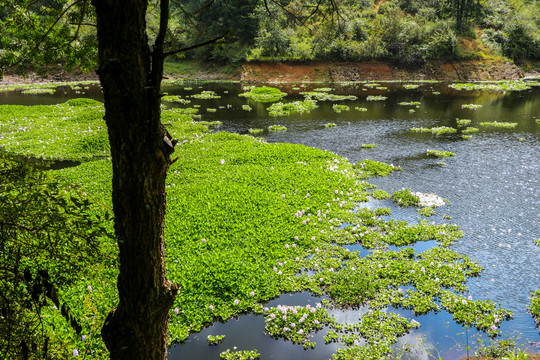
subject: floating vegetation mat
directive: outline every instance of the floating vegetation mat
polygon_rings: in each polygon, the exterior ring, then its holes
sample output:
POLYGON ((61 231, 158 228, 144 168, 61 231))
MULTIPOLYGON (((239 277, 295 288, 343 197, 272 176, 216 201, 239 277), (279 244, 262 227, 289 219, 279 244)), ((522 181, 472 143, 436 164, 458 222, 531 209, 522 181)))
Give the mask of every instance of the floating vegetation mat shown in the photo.
POLYGON ((259 102, 274 102, 279 100, 286 96, 287 94, 276 88, 272 87, 268 87, 248 87, 246 92, 239 94, 240 97, 245 97, 253 100, 259 102))
POLYGON ((440 127, 426 128, 411 128, 412 133, 413 132, 424 133, 431 133, 435 135, 440 135, 445 134, 456 133, 457 129, 449 127, 443 126, 440 127))
POLYGON ((480 90, 487 91, 485 90, 496 91, 519 91, 531 89, 531 87, 540 85, 536 82, 516 81, 501 81, 497 82, 489 82, 467 83, 457 83, 451 84, 448 86, 456 90, 480 90))
POLYGON ((309 99, 302 101, 298 101, 287 103, 278 102, 271 105, 268 109, 270 116, 285 116, 298 113, 305 113, 310 111, 318 107, 316 101, 309 99))
MULTIPOLYGON (((389 357, 399 337, 421 326, 419 322, 385 310, 390 307, 412 310, 418 315, 445 310, 452 314, 456 322, 497 336, 501 322, 511 318, 511 313, 488 300, 473 300, 467 293, 466 280, 480 274, 482 267, 449 247, 463 235, 455 225, 421 222, 413 224, 389 219, 390 209, 357 209, 358 203, 367 201, 374 186, 364 181, 371 176, 388 176, 400 168, 368 159, 354 164, 332 153, 296 144, 267 143, 260 138, 223 132, 209 133, 207 124, 193 122, 193 113, 164 110, 161 118, 171 134, 182 141, 174 153, 180 159, 172 165, 167 178, 166 253, 167 277, 180 285, 180 291, 170 311, 170 342, 176 343, 214 323, 249 311, 264 315, 267 334, 311 347, 317 346, 309 338, 323 324, 329 327, 326 342, 338 342, 342 348, 334 355, 336 359, 360 358, 383 359, 389 357), (263 304, 283 293, 305 292, 329 297, 316 306, 264 308, 263 304), (353 324, 342 323, 328 316, 328 308, 365 308, 366 312, 353 324), (412 246, 418 241, 436 241, 438 246, 416 254, 412 246), (360 256, 360 251, 350 251, 343 245, 357 245, 370 250, 368 256, 360 256)), ((78 100, 59 105, 30 107, 6 106, 1 107, 0 146, 14 153, 52 158, 98 158, 108 153, 102 103, 78 100)), ((116 267, 107 264, 70 287, 62 288, 61 295, 69 304, 71 314, 80 322, 82 329, 79 334, 65 324, 61 311, 51 308, 42 325, 50 335, 50 343, 62 342, 67 358, 76 348, 105 358, 106 352, 98 333, 107 314, 116 303, 116 267), (92 335, 92 341, 84 341, 80 334, 92 335)), ((55 172, 67 183, 81 183, 88 200, 99 204, 95 214, 105 221, 105 209, 111 207, 111 163, 106 159, 55 172)), ((409 192, 392 195, 402 203, 417 202, 418 197, 409 192)), ((235 351, 222 352, 222 358, 260 355, 254 349, 252 354, 232 355, 235 351)), ((371 196, 386 197, 380 190, 371 196)))
POLYGON ((503 128, 510 129, 515 127, 519 124, 518 123, 514 123, 500 122, 495 121, 491 122, 484 122, 480 123, 480 126, 489 127, 503 128))

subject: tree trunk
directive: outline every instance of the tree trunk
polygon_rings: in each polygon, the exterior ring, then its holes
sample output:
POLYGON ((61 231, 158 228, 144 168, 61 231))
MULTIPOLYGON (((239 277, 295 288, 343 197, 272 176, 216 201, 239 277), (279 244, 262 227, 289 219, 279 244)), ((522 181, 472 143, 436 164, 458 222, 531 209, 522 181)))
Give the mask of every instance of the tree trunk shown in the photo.
POLYGON ((147 0, 92 0, 97 16, 97 30, 99 45, 99 75, 105 99, 105 114, 111 148, 113 175, 113 206, 115 218, 115 228, 119 249, 120 270, 118 279, 119 305, 108 315, 102 330, 102 335, 112 359, 146 360, 166 358, 167 346, 168 315, 177 291, 177 286, 170 283, 165 275, 164 222, 166 201, 165 180, 173 147, 160 123, 160 88, 163 58, 157 57, 161 64, 153 64, 147 36, 145 19, 147 0))

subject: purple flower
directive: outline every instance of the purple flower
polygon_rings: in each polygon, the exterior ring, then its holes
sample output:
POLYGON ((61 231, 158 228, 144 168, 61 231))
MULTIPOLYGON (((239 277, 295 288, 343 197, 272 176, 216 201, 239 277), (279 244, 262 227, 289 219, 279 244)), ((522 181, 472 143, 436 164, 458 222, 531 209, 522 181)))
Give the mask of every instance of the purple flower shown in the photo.
POLYGON ((495 325, 491 325, 490 329, 491 327, 491 331, 492 329, 493 331, 497 330, 497 326, 495 325))
POLYGON ((179 312, 179 311, 178 307, 175 307, 174 312, 177 316, 179 312))
POLYGON ((82 340, 83 342, 86 341, 87 335, 82 335, 82 340))
POLYGON ((73 357, 75 357, 79 356, 79 353, 77 349, 74 349, 73 352, 73 357))
POLYGON ((467 300, 466 299, 462 299, 462 304, 466 305, 467 304, 467 300))
POLYGON ((250 296, 252 296, 252 298, 255 294, 254 290, 253 292, 252 290, 250 293, 250 296))
POLYGON ((285 320, 287 319, 286 315, 283 315, 282 319, 285 320))
POLYGON ((204 237, 202 240, 203 245, 205 243, 206 241, 206 240, 204 237))
POLYGON ((289 244, 285 244, 285 246, 288 250, 289 247, 289 244))
POLYGON ((220 159, 222 160, 220 161, 222 165, 226 162, 225 161, 224 159, 220 159))
POLYGON ((282 194, 282 198, 285 198, 285 194, 282 194))
POLYGON ((270 316, 271 319, 275 319, 276 316, 275 313, 271 313, 270 316))
POLYGON ((294 324, 296 323, 292 323, 290 324, 291 328, 295 328, 296 325, 294 324))
POLYGON ((237 305, 239 304, 239 299, 235 299, 234 304, 237 305))
POLYGON ((88 291, 93 291, 93 289, 91 285, 88 285, 87 288, 88 291))
POLYGON ((212 312, 214 309, 213 305, 209 305, 209 308, 212 312))

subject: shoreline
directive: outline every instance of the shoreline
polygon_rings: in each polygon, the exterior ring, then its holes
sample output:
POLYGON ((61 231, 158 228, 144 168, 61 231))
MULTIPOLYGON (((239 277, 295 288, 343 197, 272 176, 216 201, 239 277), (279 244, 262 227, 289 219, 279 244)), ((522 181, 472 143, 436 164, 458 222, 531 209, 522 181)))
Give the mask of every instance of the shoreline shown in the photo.
MULTIPOLYGON (((351 81, 424 81, 430 80, 443 81, 459 81, 463 82, 517 80, 532 77, 540 77, 540 71, 528 71, 508 61, 496 60, 472 61, 468 60, 460 62, 430 62, 418 69, 405 69, 393 66, 389 63, 380 61, 360 62, 284 62, 277 61, 263 62, 246 62, 235 67, 196 62, 187 62, 179 63, 187 68, 180 70, 173 66, 165 72, 164 79, 175 79, 225 80, 256 84, 265 83, 284 83, 307 82, 331 83, 351 81)), ((98 81, 99 77, 94 71, 86 73, 79 71, 70 73, 60 69, 55 69, 44 75, 33 73, 26 75, 6 74, 0 80, 0 85, 34 84, 73 81, 98 81)))

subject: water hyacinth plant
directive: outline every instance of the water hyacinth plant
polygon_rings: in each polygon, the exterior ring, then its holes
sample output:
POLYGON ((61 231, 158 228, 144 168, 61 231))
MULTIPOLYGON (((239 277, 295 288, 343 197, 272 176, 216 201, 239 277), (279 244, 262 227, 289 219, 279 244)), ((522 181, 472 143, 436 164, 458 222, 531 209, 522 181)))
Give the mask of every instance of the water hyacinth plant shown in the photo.
POLYGON ((518 125, 517 123, 513 123, 501 122, 494 121, 492 122, 481 122, 480 125, 486 127, 504 128, 509 129, 516 127, 518 125))
POLYGON ((399 206, 417 206, 419 203, 419 198, 411 193, 410 189, 402 189, 404 190, 397 191, 392 194, 393 199, 394 199, 399 206))
POLYGON ((197 94, 191 95, 192 98, 201 99, 218 99, 222 97, 218 95, 213 91, 206 90, 208 91, 202 91, 201 93, 197 94))
POLYGON ((220 353, 220 359, 227 360, 256 360, 260 358, 260 352, 259 354, 257 350, 236 350, 236 346, 232 352, 229 348, 225 351, 220 353))
POLYGON ((426 152, 428 156, 440 158, 456 156, 454 152, 437 150, 427 150, 427 152, 426 152))
POLYGON ((207 337, 207 341, 209 345, 217 345, 223 342, 223 341, 226 336, 224 335, 208 335, 207 337))
POLYGON ((304 96, 306 100, 307 99, 313 99, 317 101, 335 101, 352 100, 356 100, 357 98, 356 96, 352 95, 341 95, 331 94, 326 92, 316 91, 313 91, 309 92, 301 92, 300 94, 304 96))
POLYGON ((411 131, 415 132, 424 133, 431 133, 435 135, 449 134, 458 132, 457 131, 457 129, 449 127, 443 126, 439 126, 441 127, 425 128, 411 128, 411 131))
POLYGON ((481 104, 462 104, 461 107, 463 109, 468 109, 475 110, 483 107, 482 106, 481 104))
POLYGON ((323 126, 326 128, 336 127, 338 125, 335 123, 328 123, 323 126))
MULTIPOLYGON (((353 165, 346 159, 328 152, 296 144, 268 143, 260 138, 223 132, 210 133, 206 124, 193 122, 193 114, 174 109, 162 111, 163 122, 172 136, 183 141, 175 153, 181 160, 171 166, 167 179, 166 259, 168 279, 180 285, 180 291, 170 311, 169 341, 176 343, 216 321, 252 311, 263 313, 268 333, 312 347, 309 337, 324 321, 330 329, 326 340, 339 342, 343 347, 335 357, 359 356, 375 359, 387 358, 398 337, 420 325, 400 315, 380 310, 389 307, 408 309, 420 314, 443 310, 450 312, 459 322, 496 336, 501 322, 510 318, 510 313, 488 301, 467 299, 465 282, 480 273, 481 267, 469 258, 454 251, 449 246, 463 235, 456 226, 423 221, 413 224, 384 218, 390 214, 390 209, 358 209, 358 203, 368 201, 373 186, 365 181, 369 176, 386 176, 399 169, 393 165, 366 159, 353 165), (328 296, 319 307, 287 307, 263 309, 263 304, 283 293, 302 291, 328 296), (354 324, 338 323, 327 316, 328 308, 365 308, 365 314, 354 324), (419 254, 410 247, 419 241, 435 241, 438 245, 419 254), (358 251, 350 251, 343 245, 356 245, 373 251, 360 258, 358 251)), ((111 163, 101 155, 106 148, 86 146, 90 139, 106 137, 106 130, 102 127, 103 107, 102 103, 81 101, 35 108, 7 106, 1 108, 0 145, 10 151, 52 158, 71 156, 75 159, 93 159, 78 166, 54 172, 65 183, 80 182, 84 187, 88 202, 97 202, 95 215, 105 220, 104 210, 111 207, 110 183, 112 175, 111 163), (76 138, 61 132, 81 133, 76 138), (13 131, 23 126, 26 131, 13 131)), ((115 281, 117 264, 107 264, 77 282, 73 288, 62 289, 74 315, 83 323, 85 331, 100 327, 107 312, 116 301, 115 281)), ((79 352, 86 344, 65 323, 62 315, 52 312, 44 324, 54 337, 50 341, 65 341, 65 335, 52 329, 65 329, 79 352)), ((91 349, 104 353, 104 345, 97 335, 91 349)), ((229 351, 225 356, 260 356, 244 352, 229 351)), ((383 198, 389 194, 374 190, 371 196, 383 198)), ((394 194, 394 198, 409 200, 409 196, 394 194)))
POLYGON ((349 106, 340 104, 333 104, 332 108, 336 113, 340 113, 344 111, 348 111, 350 110, 349 106))
POLYGON ((268 128, 269 131, 285 131, 288 129, 284 126, 278 125, 270 125, 268 128))
POLYGON ((306 348, 311 347, 315 347, 315 344, 309 342, 309 337, 315 332, 322 329, 325 326, 336 321, 329 316, 327 310, 323 308, 319 302, 314 308, 309 305, 304 307, 300 306, 285 306, 279 305, 274 308, 265 308, 264 312, 265 320, 265 332, 274 337, 280 337, 291 341, 297 344, 301 344, 306 348))
POLYGON ((380 95, 370 95, 365 99, 368 101, 383 101, 387 99, 387 97, 380 95))
POLYGON ((364 149, 370 149, 378 147, 378 145, 377 144, 373 144, 365 143, 361 145, 361 148, 364 149))
POLYGON ((530 295, 530 304, 528 308, 533 318, 535 319, 537 326, 540 330, 540 289, 535 291, 530 295))
POLYGON ((301 113, 299 114, 305 113, 317 108, 317 104, 315 100, 307 99, 303 101, 297 101, 288 103, 284 103, 278 102, 271 105, 268 109, 270 116, 287 116, 292 114, 301 113))
POLYGON ((259 102, 274 102, 279 100, 286 96, 287 94, 276 88, 264 86, 265 87, 254 87, 249 89, 249 91, 240 94, 237 96, 245 97, 253 100, 259 102))
POLYGON ((462 119, 456 118, 457 125, 461 127, 465 127, 469 125, 470 124, 472 120, 468 119, 462 119))
POLYGON ((250 128, 249 130, 248 128, 248 133, 252 135, 257 135, 263 133, 264 130, 262 129, 256 129, 250 128))
POLYGON ((188 104, 192 101, 185 99, 184 100, 181 96, 175 95, 167 95, 162 97, 162 102, 172 102, 184 104, 188 104))

